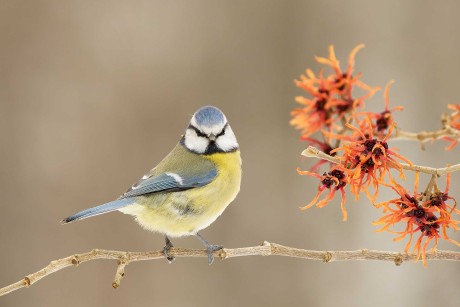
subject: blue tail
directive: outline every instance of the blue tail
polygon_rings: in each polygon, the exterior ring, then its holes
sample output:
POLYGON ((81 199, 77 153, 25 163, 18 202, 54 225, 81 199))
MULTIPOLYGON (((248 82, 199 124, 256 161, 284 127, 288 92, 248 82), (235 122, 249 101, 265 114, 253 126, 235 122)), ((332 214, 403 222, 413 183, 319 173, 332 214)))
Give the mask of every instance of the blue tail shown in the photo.
POLYGON ((134 203, 136 199, 130 198, 125 198, 114 201, 98 206, 84 210, 66 218, 61 220, 61 224, 66 224, 75 221, 102 214, 117 210, 121 208, 134 203))

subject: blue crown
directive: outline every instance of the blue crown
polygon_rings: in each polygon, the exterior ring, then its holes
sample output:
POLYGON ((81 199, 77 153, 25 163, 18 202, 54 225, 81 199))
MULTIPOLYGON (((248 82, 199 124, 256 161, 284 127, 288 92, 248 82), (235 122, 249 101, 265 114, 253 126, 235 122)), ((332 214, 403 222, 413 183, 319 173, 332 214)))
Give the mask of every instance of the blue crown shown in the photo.
POLYGON ((208 127, 221 124, 224 124, 226 120, 224 114, 218 108, 211 106, 207 106, 200 108, 194 115, 197 125, 202 126, 208 126, 208 127))

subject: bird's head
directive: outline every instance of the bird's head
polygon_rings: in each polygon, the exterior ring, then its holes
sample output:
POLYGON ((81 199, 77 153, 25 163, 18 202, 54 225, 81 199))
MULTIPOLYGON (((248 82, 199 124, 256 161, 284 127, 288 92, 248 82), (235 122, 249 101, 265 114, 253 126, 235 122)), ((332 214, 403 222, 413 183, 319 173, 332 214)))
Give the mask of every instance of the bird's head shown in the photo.
POLYGON ((223 112, 217 108, 212 106, 205 106, 196 111, 192 118, 184 136, 182 140, 183 145, 188 149, 199 154, 212 154, 218 152, 230 152, 238 149, 238 144, 235 136, 223 112))

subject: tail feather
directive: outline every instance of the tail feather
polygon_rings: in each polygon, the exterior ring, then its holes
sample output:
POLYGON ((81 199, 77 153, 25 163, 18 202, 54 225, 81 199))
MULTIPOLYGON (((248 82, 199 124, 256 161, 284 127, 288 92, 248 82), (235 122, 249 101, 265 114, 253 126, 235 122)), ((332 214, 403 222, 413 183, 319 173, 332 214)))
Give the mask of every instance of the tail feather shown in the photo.
POLYGON ((130 198, 124 198, 126 199, 121 199, 107 203, 91 208, 84 210, 66 218, 61 220, 61 224, 66 224, 75 221, 98 215, 114 211, 134 203, 134 199, 130 198))

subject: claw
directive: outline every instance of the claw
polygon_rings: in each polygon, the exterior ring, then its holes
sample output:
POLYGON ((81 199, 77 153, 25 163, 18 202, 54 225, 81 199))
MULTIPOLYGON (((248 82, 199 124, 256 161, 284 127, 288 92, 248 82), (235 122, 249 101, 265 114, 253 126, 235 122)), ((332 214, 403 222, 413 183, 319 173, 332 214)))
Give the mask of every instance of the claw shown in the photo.
POLYGON ((213 263, 214 259, 213 251, 214 252, 223 249, 223 246, 219 245, 212 245, 206 240, 198 233, 196 233, 196 237, 204 244, 207 250, 208 260, 208 264, 210 265, 213 263))
POLYGON ((170 255, 170 250, 173 246, 172 242, 170 240, 166 235, 165 237, 165 241, 166 245, 165 246, 163 249, 163 253, 169 263, 172 263, 175 259, 175 257, 170 255))
POLYGON ((207 245, 206 248, 207 248, 208 260, 208 264, 211 265, 213 263, 214 259, 214 257, 213 252, 218 251, 224 248, 220 245, 207 245))

